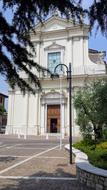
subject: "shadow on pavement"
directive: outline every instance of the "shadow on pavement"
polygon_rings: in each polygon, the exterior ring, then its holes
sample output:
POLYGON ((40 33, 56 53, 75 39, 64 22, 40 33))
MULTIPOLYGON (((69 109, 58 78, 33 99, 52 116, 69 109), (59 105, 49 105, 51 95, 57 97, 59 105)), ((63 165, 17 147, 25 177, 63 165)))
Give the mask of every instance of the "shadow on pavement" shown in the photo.
POLYGON ((0 179, 0 190, 93 190, 93 189, 81 184, 76 180, 72 179, 72 177, 76 177, 75 176, 71 176, 70 174, 66 172, 61 169, 58 169, 54 174, 50 173, 46 173, 41 171, 30 176, 28 176, 34 179, 0 179), (64 176, 71 177, 71 179, 72 180, 63 180, 59 178, 63 177, 64 176), (42 179, 38 178, 35 177, 38 176, 42 176, 42 179), (50 177, 56 177, 56 175, 58 179, 53 179, 50 177), (47 179, 43 179, 43 177, 47 177, 47 179), (48 178, 49 176, 49 180, 48 178))
POLYGON ((9 157, 5 156, 7 157, 0 157, 0 162, 10 162, 16 159, 18 157, 14 157, 8 156, 9 157))

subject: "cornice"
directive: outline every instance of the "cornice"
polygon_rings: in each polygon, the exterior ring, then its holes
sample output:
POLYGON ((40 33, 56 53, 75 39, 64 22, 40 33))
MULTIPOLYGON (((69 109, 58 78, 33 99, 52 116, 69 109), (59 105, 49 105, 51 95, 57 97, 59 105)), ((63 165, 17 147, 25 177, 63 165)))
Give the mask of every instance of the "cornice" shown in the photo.
POLYGON ((52 44, 44 48, 44 50, 48 50, 61 49, 65 49, 65 46, 60 45, 55 42, 52 43, 52 44))
MULTIPOLYGON (((58 35, 61 36, 62 34, 67 35, 73 35, 74 33, 75 36, 80 34, 80 36, 82 32, 83 36, 85 35, 88 36, 89 28, 88 26, 83 26, 82 28, 79 24, 79 26, 75 26, 64 28, 66 29, 61 29, 50 31, 45 31, 41 32, 43 31, 38 31, 36 32, 36 36, 39 36, 41 38, 45 38, 45 36, 46 36, 50 37, 54 35, 58 35)), ((35 37, 35 35, 32 31, 32 33, 30 33, 31 39, 35 37)))
POLYGON ((85 35, 76 35, 72 36, 68 37, 70 36, 61 36, 63 37, 59 36, 61 37, 57 36, 53 36, 52 38, 46 38, 48 39, 42 38, 43 39, 36 38, 38 39, 33 38, 32 41, 33 43, 37 43, 40 44, 46 42, 52 42, 52 40, 56 41, 56 40, 60 41, 61 40, 68 40, 66 41, 72 40, 78 37, 78 38, 89 39, 89 36, 85 35))
MULTIPOLYGON (((88 78, 86 79, 99 78, 106 78, 107 76, 106 74, 82 74, 78 75, 72 75, 72 79, 81 79, 88 78)), ((49 78, 40 78, 40 81, 51 81, 49 82, 54 81, 60 80, 60 78, 56 78, 53 80, 49 78)), ((67 80, 67 76, 64 75, 62 78, 62 80, 65 80, 63 81, 67 80)))

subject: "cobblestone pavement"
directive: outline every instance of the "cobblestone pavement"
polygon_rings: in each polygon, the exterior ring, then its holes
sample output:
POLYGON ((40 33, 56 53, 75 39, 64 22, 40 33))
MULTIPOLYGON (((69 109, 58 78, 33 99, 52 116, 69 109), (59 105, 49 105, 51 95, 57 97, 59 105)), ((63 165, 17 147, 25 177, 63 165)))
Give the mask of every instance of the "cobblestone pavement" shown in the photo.
POLYGON ((29 137, 31 138, 25 140, 21 138, 22 139, 17 139, 16 136, 7 136, 1 135, 0 138, 0 189, 5 190, 40 190, 77 190, 93 190, 81 184, 77 181, 76 174, 76 169, 73 156, 73 163, 71 166, 69 163, 69 154, 64 148, 64 144, 68 143, 68 139, 63 140, 63 142, 62 149, 60 149, 59 143, 59 139, 55 137, 51 137, 47 141, 45 137, 29 137))

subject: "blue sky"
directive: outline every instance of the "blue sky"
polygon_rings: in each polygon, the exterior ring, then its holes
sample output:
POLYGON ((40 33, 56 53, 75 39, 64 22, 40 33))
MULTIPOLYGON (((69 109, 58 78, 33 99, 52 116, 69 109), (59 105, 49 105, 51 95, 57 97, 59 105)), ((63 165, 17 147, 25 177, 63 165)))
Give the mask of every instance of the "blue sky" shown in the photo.
MULTIPOLYGON (((100 31, 97 31, 97 35, 96 32, 95 28, 94 28, 91 34, 90 36, 89 34, 89 48, 94 49, 101 51, 106 51, 106 55, 107 53, 107 38, 102 35, 100 31)), ((4 77, 0 75, 0 92, 7 94, 8 94, 8 84, 6 82, 4 77)), ((92 5, 90 4, 94 1, 92 0, 83 0, 83 5, 85 8, 90 5, 92 5)), ((7 11, 9 12, 6 12, 5 14, 8 18, 8 19, 11 23, 11 12, 7 11)), ((106 59, 107 62, 107 54, 105 59, 106 59)), ((1 5, 0 7, 1 9, 1 5)))
MULTIPOLYGON (((89 48, 95 49, 101 51, 106 51, 106 55, 107 53, 107 38, 102 35, 100 31, 97 32, 97 35, 95 35, 95 28, 91 35, 89 35, 89 48)), ((107 62, 107 54, 105 58, 106 60, 107 62)))

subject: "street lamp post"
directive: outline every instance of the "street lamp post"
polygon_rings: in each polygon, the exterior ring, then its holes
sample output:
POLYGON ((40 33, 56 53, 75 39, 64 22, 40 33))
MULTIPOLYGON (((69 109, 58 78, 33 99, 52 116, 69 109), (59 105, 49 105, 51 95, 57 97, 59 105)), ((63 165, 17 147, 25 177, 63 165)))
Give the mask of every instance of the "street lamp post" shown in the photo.
POLYGON ((70 164, 74 163, 73 162, 72 157, 72 97, 71 93, 72 83, 72 74, 71 67, 71 63, 69 63, 69 67, 68 67, 64 64, 59 64, 55 67, 54 72, 55 74, 56 72, 57 67, 61 66, 61 70, 63 65, 64 67, 65 65, 67 72, 67 79, 69 82, 69 137, 70 151, 70 164))
POLYGON ((69 137, 70 151, 70 164, 72 164, 73 163, 72 158, 72 104, 71 89, 72 87, 71 78, 72 80, 71 75, 71 63, 69 63, 69 68, 67 72, 67 78, 69 82, 69 134, 70 132, 69 137))

